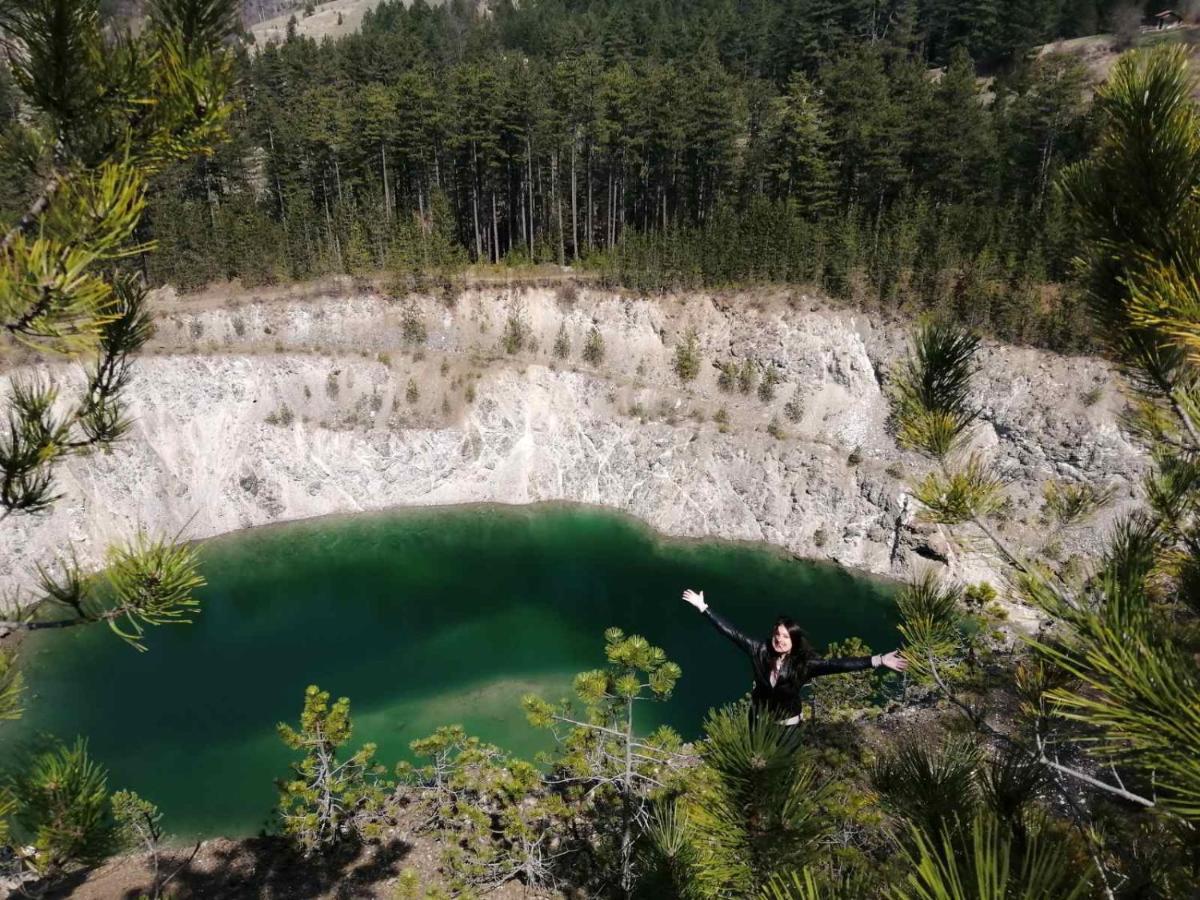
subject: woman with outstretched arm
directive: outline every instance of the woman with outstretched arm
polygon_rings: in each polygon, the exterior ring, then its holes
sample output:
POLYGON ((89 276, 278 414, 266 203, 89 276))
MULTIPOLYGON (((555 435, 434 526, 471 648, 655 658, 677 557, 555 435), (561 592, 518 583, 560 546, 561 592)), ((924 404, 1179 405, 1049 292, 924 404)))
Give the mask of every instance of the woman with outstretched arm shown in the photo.
POLYGON ((804 632, 794 620, 784 616, 778 618, 768 641, 755 640, 744 634, 708 606, 703 593, 688 589, 683 592, 682 598, 701 612, 719 632, 747 653, 751 660, 754 679, 752 701, 755 707, 769 709, 772 717, 785 726, 799 724, 802 712, 801 689, 812 677, 884 667, 901 672, 909 664, 895 651, 875 656, 822 659, 817 657, 804 632))

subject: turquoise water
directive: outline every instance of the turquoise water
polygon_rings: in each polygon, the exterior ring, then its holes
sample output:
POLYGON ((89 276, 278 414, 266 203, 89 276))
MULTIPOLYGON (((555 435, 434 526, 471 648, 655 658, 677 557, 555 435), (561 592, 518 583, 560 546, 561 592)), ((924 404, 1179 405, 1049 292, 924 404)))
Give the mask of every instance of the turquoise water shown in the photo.
POLYGON ((322 520, 239 533, 203 545, 203 612, 192 625, 162 627, 149 633, 149 652, 138 654, 101 626, 38 634, 24 645, 22 657, 29 689, 25 719, 0 726, 0 747, 6 757, 42 731, 66 739, 87 736, 93 756, 108 768, 110 788, 128 787, 159 804, 169 830, 181 837, 251 834, 269 825, 276 778, 286 775, 292 753, 276 738, 275 722, 298 720, 304 688, 311 683, 352 700, 356 744, 371 740, 389 766, 406 753, 408 742, 450 722, 511 750, 528 755, 547 747, 547 735, 526 725, 519 706, 521 695, 534 690, 552 700, 566 695, 574 672, 603 665, 603 631, 611 625, 644 635, 682 666, 683 676, 670 702, 645 705, 639 725, 647 730, 663 721, 694 737, 706 709, 740 697, 749 688, 749 665, 679 595, 685 586, 705 590, 708 601, 749 632, 766 632, 780 611, 801 620, 818 646, 856 634, 880 650, 897 644, 890 585, 746 545, 666 541, 626 518, 576 507, 475 508, 322 520))

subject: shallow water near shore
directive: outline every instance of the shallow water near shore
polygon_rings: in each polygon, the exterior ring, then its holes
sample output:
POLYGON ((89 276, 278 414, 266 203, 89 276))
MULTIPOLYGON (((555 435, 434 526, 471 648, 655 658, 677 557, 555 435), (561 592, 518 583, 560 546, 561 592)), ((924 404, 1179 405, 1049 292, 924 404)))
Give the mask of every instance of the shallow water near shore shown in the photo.
POLYGON ((0 753, 7 762, 41 733, 88 739, 92 756, 109 770, 109 788, 131 788, 160 805, 168 830, 180 838, 247 835, 269 826, 276 779, 285 776, 293 754, 275 734, 275 722, 298 720, 306 685, 313 684, 352 701, 355 747, 368 740, 379 744, 378 760, 391 767, 412 740, 452 722, 513 752, 529 756, 550 746, 548 736, 525 723, 519 699, 531 691, 553 700, 566 695, 574 672, 603 665, 603 631, 612 626, 643 635, 681 665, 684 674, 670 701, 640 707, 638 725, 646 730, 664 722, 695 738, 708 708, 739 698, 750 686, 746 660, 679 597, 683 587, 703 589, 709 602, 749 633, 766 632, 782 611, 802 621, 817 647, 856 634, 881 651, 897 645, 894 587, 885 582, 745 544, 669 541, 623 517, 584 507, 460 507, 314 521, 237 533, 202 546, 203 611, 192 625, 161 627, 148 633, 149 652, 138 654, 101 625, 33 635, 21 649, 28 687, 25 719, 0 727, 0 753))

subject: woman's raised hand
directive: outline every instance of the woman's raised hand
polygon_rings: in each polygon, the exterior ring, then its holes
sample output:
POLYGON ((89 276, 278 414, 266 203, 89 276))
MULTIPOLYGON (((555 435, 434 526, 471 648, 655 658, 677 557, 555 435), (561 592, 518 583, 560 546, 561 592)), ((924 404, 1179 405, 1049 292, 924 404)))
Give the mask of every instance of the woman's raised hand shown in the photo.
POLYGON ((903 658, 898 651, 893 651, 883 654, 880 658, 880 664, 895 671, 904 671, 908 666, 908 661, 903 658))
POLYGON ((693 606, 698 610, 703 612, 707 609, 707 605, 705 601, 703 592, 697 592, 687 588, 682 595, 682 599, 693 606))

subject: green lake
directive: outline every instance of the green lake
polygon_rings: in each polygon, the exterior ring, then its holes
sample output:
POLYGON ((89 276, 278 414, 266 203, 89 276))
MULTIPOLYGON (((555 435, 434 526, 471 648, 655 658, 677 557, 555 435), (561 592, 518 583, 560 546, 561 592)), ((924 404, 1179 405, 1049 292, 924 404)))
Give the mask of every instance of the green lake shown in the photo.
POLYGON ((149 652, 138 653, 101 626, 37 633, 21 649, 28 687, 25 719, 0 727, 5 758, 41 734, 87 738, 93 756, 110 770, 109 788, 130 787, 160 805, 169 831, 180 837, 247 835, 269 826, 276 778, 286 775, 292 754, 275 735, 276 722, 297 720, 308 683, 351 698, 356 744, 375 740, 380 761, 390 765, 406 754, 408 742, 450 722, 515 752, 530 755, 548 746, 548 736, 525 723, 519 699, 531 690, 553 700, 566 695, 574 672, 603 665, 603 631, 611 625, 643 635, 682 666, 683 678, 667 704, 644 704, 640 728, 666 723, 694 738, 707 708, 736 699, 750 687, 747 661, 679 597, 684 587, 703 589, 709 602, 748 632, 766 632, 781 611, 800 619, 817 647, 856 634, 881 651, 897 645, 891 585, 751 545, 664 540, 631 520, 583 507, 463 507, 319 520, 233 534, 202 545, 203 611, 192 625, 159 627, 148 634, 149 652))

